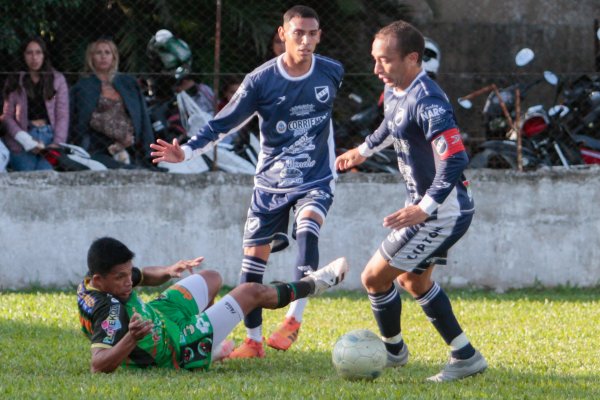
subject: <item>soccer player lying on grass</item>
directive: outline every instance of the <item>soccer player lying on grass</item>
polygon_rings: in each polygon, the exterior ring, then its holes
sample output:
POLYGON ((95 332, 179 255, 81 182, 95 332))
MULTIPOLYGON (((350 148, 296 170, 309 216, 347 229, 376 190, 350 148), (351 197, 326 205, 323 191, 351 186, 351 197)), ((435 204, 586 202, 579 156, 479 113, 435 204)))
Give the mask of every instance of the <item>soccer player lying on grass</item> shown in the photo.
POLYGON ((348 268, 345 258, 341 258, 295 282, 266 285, 255 283, 242 283, 213 305, 213 301, 223 281, 217 271, 204 270, 180 280, 168 288, 157 298, 147 303, 141 299, 133 288, 137 286, 157 286, 199 265, 204 258, 176 262, 172 266, 136 268, 132 263, 135 254, 117 239, 106 237, 93 241, 88 252, 88 274, 77 289, 78 303, 82 329, 91 341, 91 372, 112 372, 120 366, 142 368, 154 366, 179 369, 207 369, 211 363, 226 356, 233 348, 233 342, 224 340, 247 313, 258 307, 273 309, 284 307, 296 299, 320 294, 343 280, 348 268))

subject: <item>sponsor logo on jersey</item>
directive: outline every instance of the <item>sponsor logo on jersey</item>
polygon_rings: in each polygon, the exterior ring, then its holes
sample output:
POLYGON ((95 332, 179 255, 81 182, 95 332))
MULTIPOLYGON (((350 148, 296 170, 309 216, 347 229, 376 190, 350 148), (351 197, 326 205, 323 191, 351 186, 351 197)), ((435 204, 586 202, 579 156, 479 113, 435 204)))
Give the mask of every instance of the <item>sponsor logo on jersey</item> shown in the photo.
POLYGON ((283 178, 279 184, 280 187, 289 187, 296 186, 300 185, 304 183, 304 181, 303 177, 296 177, 292 178, 283 178))
POLYGON ((402 122, 404 118, 405 110, 401 108, 399 109, 398 109, 394 117, 394 124, 397 126, 399 126, 402 122))
POLYGON ((278 98, 278 102, 277 100, 276 105, 282 104, 286 99, 286 96, 281 96, 279 97, 278 98))
POLYGON ((285 121, 278 121, 276 125, 276 131, 281 134, 285 133, 287 129, 287 125, 286 125, 285 121))
POLYGON ((303 119, 298 120, 290 121, 287 126, 288 129, 293 131, 294 136, 299 136, 309 132, 310 129, 315 126, 318 125, 327 119, 329 113, 325 113, 327 114, 321 116, 303 119))
POLYGON ((107 318, 101 324, 102 329, 104 330, 107 336, 103 339, 102 343, 112 345, 114 342, 116 333, 123 327, 119 319, 119 314, 121 305, 118 303, 111 305, 109 310, 109 314, 107 318))
POLYGON ((307 154, 301 154, 294 157, 287 157, 280 160, 273 164, 274 169, 300 169, 309 168, 313 167, 316 163, 316 161, 311 159, 311 157, 307 154))
POLYGON ((407 154, 409 153, 410 146, 408 140, 402 139, 394 138, 394 143, 393 141, 395 151, 398 153, 407 154))
POLYGON ((308 115, 313 112, 315 111, 315 105, 313 104, 301 104, 303 105, 299 105, 292 107, 291 107, 289 111, 291 116, 303 116, 308 115))
POLYGON ((432 120, 444 115, 447 111, 446 109, 438 105, 431 105, 427 107, 426 106, 425 110, 420 113, 420 116, 422 120, 432 120))
POLYGON ((315 92, 316 98, 319 102, 324 103, 328 101, 330 96, 329 86, 318 86, 314 88, 315 92))
POLYGON ((297 154, 306 152, 311 151, 315 149, 315 145, 312 143, 314 138, 309 136, 305 134, 297 140, 291 146, 282 148, 282 152, 289 154, 297 154))
POLYGON ((457 128, 453 128, 446 131, 437 136, 433 141, 434 148, 442 160, 446 160, 451 156, 455 154, 465 150, 460 133, 457 128))
POLYGON ((302 176, 302 172, 299 169, 295 168, 284 168, 280 173, 280 177, 286 179, 293 178, 297 178, 302 176))
POLYGON ((248 218, 246 223, 246 227, 245 229, 250 232, 253 233, 259 229, 260 223, 259 219, 255 217, 251 217, 249 218, 248 218))

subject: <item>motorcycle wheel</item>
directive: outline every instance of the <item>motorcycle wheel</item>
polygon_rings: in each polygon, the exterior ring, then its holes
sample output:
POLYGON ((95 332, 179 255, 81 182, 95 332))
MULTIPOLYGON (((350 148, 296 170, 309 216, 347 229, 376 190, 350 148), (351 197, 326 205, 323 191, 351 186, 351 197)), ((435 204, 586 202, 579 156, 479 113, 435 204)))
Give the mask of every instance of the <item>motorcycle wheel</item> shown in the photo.
POLYGON ((486 149, 478 153, 473 156, 469 164, 469 168, 479 168, 502 169, 517 169, 516 161, 509 157, 505 157, 505 156, 493 150, 489 149, 486 149))

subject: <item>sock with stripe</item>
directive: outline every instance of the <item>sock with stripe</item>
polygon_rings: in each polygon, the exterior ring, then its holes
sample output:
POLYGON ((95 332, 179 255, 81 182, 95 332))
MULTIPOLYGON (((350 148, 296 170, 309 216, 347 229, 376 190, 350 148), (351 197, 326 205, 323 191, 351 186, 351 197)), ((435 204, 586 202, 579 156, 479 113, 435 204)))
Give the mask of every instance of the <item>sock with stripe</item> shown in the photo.
POLYGON ((303 281, 298 281, 286 283, 277 283, 272 286, 277 290, 278 299, 277 308, 281 308, 287 305, 291 302, 297 299, 303 299, 311 293, 314 289, 315 283, 311 280, 307 280, 303 281))
POLYGON ((438 284, 435 281, 430 290, 423 295, 415 298, 415 299, 422 308, 430 322, 431 322, 447 344, 451 347, 451 353, 452 357, 460 359, 466 359, 474 355, 475 350, 463 332, 453 312, 449 298, 438 284))
POLYGON ((401 334, 401 298, 394 284, 393 283, 388 291, 377 293, 369 293, 368 297, 371 303, 371 308, 388 352, 397 356, 404 345, 401 334))
MULTIPOLYGON (((302 279, 308 272, 318 269, 319 260, 318 239, 319 241, 320 226, 317 221, 310 218, 304 218, 299 220, 296 229, 295 235, 298 248, 298 255, 296 261, 296 266, 294 274, 294 278, 298 280, 302 279)), ((288 311, 285 317, 294 317, 298 322, 302 322, 303 312, 309 299, 304 298, 292 302, 288 311)))
MULTIPOLYGON (((266 261, 256 257, 244 255, 242 263, 242 267, 240 277, 240 283, 250 282, 263 283, 263 278, 266 267, 266 261)), ((248 313, 244 318, 244 323, 247 329, 247 333, 248 337, 256 341, 262 341, 262 308, 259 307, 248 313)))

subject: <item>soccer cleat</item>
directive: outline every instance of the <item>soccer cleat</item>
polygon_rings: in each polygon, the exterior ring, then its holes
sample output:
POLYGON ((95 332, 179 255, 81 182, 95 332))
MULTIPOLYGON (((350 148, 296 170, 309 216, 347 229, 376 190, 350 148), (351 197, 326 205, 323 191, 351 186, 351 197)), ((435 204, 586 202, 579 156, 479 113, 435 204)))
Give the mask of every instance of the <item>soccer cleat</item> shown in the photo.
POLYGON ((267 345, 275 349, 285 351, 296 341, 300 330, 301 323, 296 320, 293 316, 289 317, 286 317, 283 322, 279 326, 275 332, 267 339, 267 345))
POLYGON ((346 259, 341 257, 321 268, 308 274, 303 280, 309 279, 314 281, 315 285, 314 291, 308 296, 316 296, 322 294, 325 290, 342 282, 349 269, 346 259))
POLYGON ((462 360, 451 357, 449 361, 440 373, 439 373, 426 379, 429 381, 436 382, 443 382, 456 380, 468 377, 482 372, 486 369, 488 365, 485 359, 478 350, 470 359, 462 360))
POLYGON ((216 362, 220 361, 229 356, 234 349, 236 343, 232 340, 226 339, 213 348, 212 355, 212 362, 216 362))
POLYGON ((229 359, 252 358, 265 358, 265 353, 262 342, 258 342, 254 340, 249 338, 245 338, 243 343, 229 354, 227 358, 229 359))
POLYGON ((387 352, 386 368, 394 368, 401 367, 407 364, 409 357, 409 351, 406 342, 397 356, 387 352))

